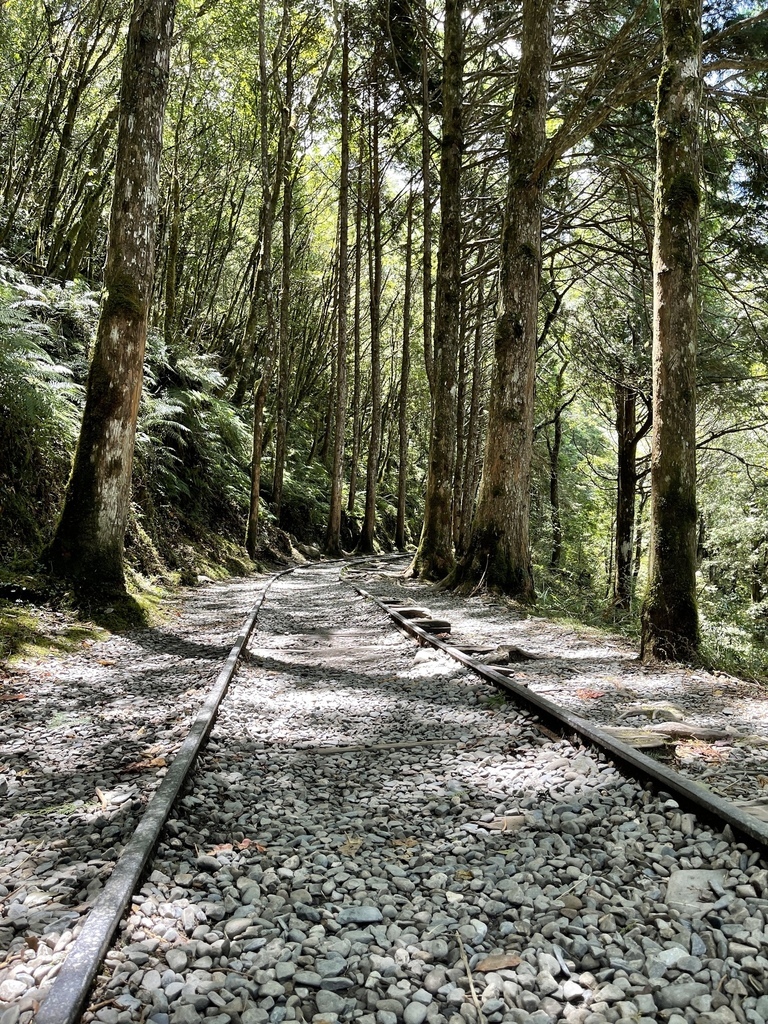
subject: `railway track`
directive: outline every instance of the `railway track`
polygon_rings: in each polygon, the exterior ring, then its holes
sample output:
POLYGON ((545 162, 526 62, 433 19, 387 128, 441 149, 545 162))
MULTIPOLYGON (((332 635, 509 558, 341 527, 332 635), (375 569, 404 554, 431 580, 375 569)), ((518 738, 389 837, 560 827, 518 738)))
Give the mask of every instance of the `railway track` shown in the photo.
MULTIPOLYGON (((588 1024, 617 1020, 762 1024, 768 1017, 768 872, 761 858, 764 829, 718 800, 710 802, 622 745, 600 752, 601 736, 573 715, 557 726, 556 709, 540 697, 526 709, 498 700, 499 685, 520 699, 532 696, 497 669, 471 672, 467 652, 443 650, 436 660, 425 652, 435 627, 401 615, 398 624, 416 635, 422 647, 392 628, 382 611, 396 599, 376 603, 339 580, 338 567, 328 563, 276 580, 260 615, 248 651, 147 868, 98 975, 82 1020, 168 1024, 275 1024, 359 1019, 362 1024, 442 1024, 571 1021, 588 1024)), ((77 954, 63 968, 36 1016, 42 1024, 59 1024, 79 1018, 88 982, 77 954)), ((122 912, 113 898, 104 899, 103 916, 116 924, 122 912)), ((108 939, 88 943, 90 964, 97 965, 108 939)), ((11 1007, 0 1012, 0 1024, 15 1024, 11 1007)))

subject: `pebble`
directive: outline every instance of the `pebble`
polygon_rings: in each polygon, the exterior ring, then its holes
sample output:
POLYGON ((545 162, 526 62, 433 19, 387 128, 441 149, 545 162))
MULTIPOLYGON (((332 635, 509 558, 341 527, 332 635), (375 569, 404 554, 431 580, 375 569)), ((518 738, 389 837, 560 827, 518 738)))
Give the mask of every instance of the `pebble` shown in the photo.
MULTIPOLYGON (((683 814, 674 801, 643 791, 595 753, 541 735, 531 719, 493 701, 493 688, 436 658, 414 662, 412 644, 390 629, 373 606, 337 583, 338 568, 328 564, 279 581, 262 610, 249 657, 225 700, 194 781, 179 800, 142 889, 135 897, 97 987, 116 1002, 83 1019, 126 1024, 142 1015, 155 1024, 281 1024, 288 1022, 379 1024, 476 1024, 461 947, 490 1024, 608 1024, 696 1018, 696 1024, 766 1024, 768 997, 756 995, 751 980, 765 977, 768 912, 768 869, 751 851, 683 814), (670 912, 663 901, 667 880, 676 870, 719 870, 723 892, 711 892, 700 910, 670 912), (429 742, 371 752, 342 749, 406 739, 429 742), (523 819, 513 833, 484 827, 503 817, 523 819), (490 956, 495 967, 483 972, 481 961, 490 956)), ((37 932, 39 944, 0 976, 0 1024, 28 1024, 32 1011, 9 1005, 46 982, 55 947, 70 944, 73 931, 50 920, 37 932)), ((21 951, 31 916, 51 903, 31 872, 0 923, 0 934, 21 951)), ((101 886, 98 842, 77 860, 61 858, 62 878, 77 877, 77 893, 101 886)), ((57 878, 57 857, 37 878, 57 878)))

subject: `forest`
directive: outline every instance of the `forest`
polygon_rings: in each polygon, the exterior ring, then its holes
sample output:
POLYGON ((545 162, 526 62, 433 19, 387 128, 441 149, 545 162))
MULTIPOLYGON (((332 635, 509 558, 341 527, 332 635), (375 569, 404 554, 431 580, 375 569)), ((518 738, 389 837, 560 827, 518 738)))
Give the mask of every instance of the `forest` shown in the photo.
POLYGON ((710 663, 759 675, 768 673, 768 400, 768 11, 747 0, 591 0, 573 5, 557 0, 330 0, 3 0, 0 16, 0 585, 7 598, 21 580, 44 590, 66 585, 79 603, 112 602, 143 577, 194 583, 202 565, 233 572, 278 555, 409 550, 412 574, 473 594, 487 587, 543 612, 613 625, 641 638, 643 656, 710 663))

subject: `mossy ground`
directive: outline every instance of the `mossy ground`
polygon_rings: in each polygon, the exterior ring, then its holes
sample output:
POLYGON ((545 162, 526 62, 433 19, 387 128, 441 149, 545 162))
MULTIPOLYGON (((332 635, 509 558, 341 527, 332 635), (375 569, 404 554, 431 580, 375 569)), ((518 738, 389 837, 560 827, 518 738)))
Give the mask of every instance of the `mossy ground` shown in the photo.
POLYGON ((49 655, 64 655, 72 653, 88 643, 103 639, 106 635, 105 631, 94 623, 80 620, 71 612, 52 613, 50 609, 42 609, 31 606, 24 606, 0 599, 0 662, 12 663, 20 658, 39 658, 49 655))

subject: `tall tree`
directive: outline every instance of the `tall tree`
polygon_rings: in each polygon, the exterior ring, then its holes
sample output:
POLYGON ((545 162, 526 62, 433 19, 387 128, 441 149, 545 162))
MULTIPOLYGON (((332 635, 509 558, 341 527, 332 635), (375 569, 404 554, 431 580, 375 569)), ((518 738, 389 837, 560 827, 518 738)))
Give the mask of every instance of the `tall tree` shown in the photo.
MULTIPOLYGON (((272 236, 279 196, 284 179, 286 134, 289 126, 283 116, 280 122, 278 149, 274 171, 270 168, 269 134, 270 116, 270 76, 267 63, 266 14, 267 0, 260 0, 259 13, 260 148, 262 189, 261 228, 261 249, 248 318, 244 334, 248 363, 254 356, 253 344, 260 322, 262 327, 259 351, 261 375, 253 382, 253 416, 250 501, 246 534, 246 549, 253 558, 257 552, 260 514, 261 466, 264 437, 264 411, 274 369, 276 335, 274 321, 274 294, 272 276, 272 236)), ((281 37, 285 36, 290 24, 290 4, 284 0, 281 37)), ((243 372, 239 385, 248 378, 243 372)), ((236 387, 235 401, 239 392, 236 387)))
POLYGON ((358 553, 373 553, 375 549, 376 503, 381 440, 381 311, 383 271, 382 262, 382 212, 381 191, 382 183, 380 137, 380 80, 379 55, 375 55, 375 80, 372 97, 371 124, 371 195, 370 199, 371 241, 369 252, 370 308, 371 422, 366 468, 365 504, 363 522, 357 548, 358 553))
POLYGON ((408 432, 408 399, 410 368, 410 350, 413 229, 413 213, 414 199, 412 191, 408 196, 404 278, 401 370, 398 403, 398 468, 397 513, 395 537, 395 546, 402 551, 406 549, 406 519, 408 432))
POLYGON ((702 0, 660 0, 664 54, 658 86, 656 114, 657 162, 655 186, 653 368, 653 434, 651 464, 651 524, 649 581, 642 614, 642 656, 682 661, 696 655, 699 638, 695 581, 697 530, 696 493, 696 396, 695 377, 697 342, 700 187, 699 123, 702 83, 702 0))
POLYGON ((344 440, 347 405, 347 329, 349 294, 348 249, 349 223, 349 163, 350 159, 349 128, 349 31, 347 7, 345 3, 342 18, 341 117, 341 149, 338 218, 339 273, 338 278, 335 409, 333 454, 329 516, 325 540, 326 553, 336 558, 342 554, 341 533, 342 492, 344 473, 344 440))
POLYGON ((442 579, 454 566, 452 526, 452 494, 456 440, 454 426, 456 419, 456 378, 461 292, 461 179, 463 144, 462 100, 464 59, 463 3, 459 0, 445 0, 442 99, 442 142, 440 166, 440 232, 435 300, 432 381, 433 398, 428 473, 423 526, 418 548, 410 570, 427 579, 442 579))
POLYGON ((532 600, 534 593, 529 537, 530 475, 533 429, 538 297, 541 268, 541 193, 545 171, 542 162, 546 141, 546 118, 553 29, 552 0, 523 0, 521 54, 514 96, 509 141, 509 174, 501 246, 499 300, 486 446, 480 489, 467 552, 457 567, 454 582, 483 581, 523 600, 532 600))
POLYGON ((62 514, 46 556, 55 571, 87 590, 121 593, 125 590, 123 563, 124 539, 130 500, 132 463, 137 415, 142 385, 148 314, 154 271, 154 231, 158 209, 158 181, 175 7, 175 0, 135 0, 123 62, 116 163, 103 301, 88 382, 82 426, 62 514))

